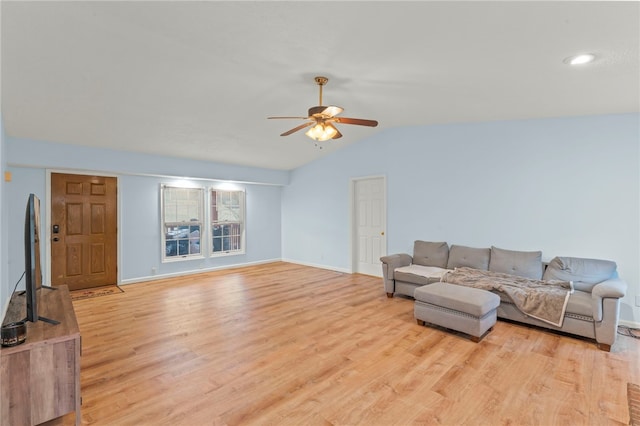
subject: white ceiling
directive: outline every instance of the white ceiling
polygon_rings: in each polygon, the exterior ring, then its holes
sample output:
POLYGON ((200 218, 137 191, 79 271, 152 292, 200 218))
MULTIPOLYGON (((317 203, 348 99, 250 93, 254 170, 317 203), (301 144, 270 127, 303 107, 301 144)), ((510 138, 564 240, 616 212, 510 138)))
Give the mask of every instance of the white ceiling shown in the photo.
POLYGON ((640 111, 639 55, 640 2, 221 2, 217 1, 117 2, 14 2, 1 1, 2 119, 8 136, 288 170, 387 129, 402 126, 634 112, 640 111), (305 116, 308 108, 318 104, 318 92, 313 76, 329 76, 322 103, 344 107, 343 116, 379 120, 378 128, 338 124, 344 138, 327 142, 321 151, 301 131, 283 138, 278 135, 303 121, 265 119, 272 115, 305 116), (564 57, 583 52, 595 52, 598 60, 589 66, 573 67, 563 64, 564 57))

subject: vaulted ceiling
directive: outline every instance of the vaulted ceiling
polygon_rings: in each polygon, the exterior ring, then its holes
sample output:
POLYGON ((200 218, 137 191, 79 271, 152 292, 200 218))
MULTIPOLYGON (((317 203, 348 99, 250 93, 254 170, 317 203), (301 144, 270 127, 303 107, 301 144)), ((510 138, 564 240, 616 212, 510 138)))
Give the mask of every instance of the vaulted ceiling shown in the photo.
POLYGON ((74 1, 1 2, 2 116, 7 136, 286 170, 297 167, 382 131, 402 126, 635 112, 640 111, 639 55, 640 9, 639 2, 370 2, 174 1, 170 2, 74 1), (313 78, 318 75, 330 77, 323 94, 323 103, 344 107, 344 116, 379 120, 378 128, 338 124, 343 138, 325 143, 321 151, 301 131, 283 138, 279 134, 299 124, 302 120, 266 120, 273 115, 301 116, 318 103, 318 91, 313 78), (574 68, 562 60, 583 51, 596 54, 595 62, 574 68))

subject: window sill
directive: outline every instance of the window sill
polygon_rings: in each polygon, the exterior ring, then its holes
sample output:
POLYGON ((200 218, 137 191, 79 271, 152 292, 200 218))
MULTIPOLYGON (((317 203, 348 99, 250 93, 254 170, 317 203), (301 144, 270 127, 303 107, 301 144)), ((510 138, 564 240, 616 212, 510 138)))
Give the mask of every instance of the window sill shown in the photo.
POLYGON ((221 252, 217 252, 210 255, 211 258, 225 257, 229 256, 242 255, 246 254, 246 251, 242 250, 243 251, 237 251, 221 252))
POLYGON ((180 256, 166 257, 162 259, 162 263, 169 263, 185 261, 192 260, 204 260, 205 258, 204 256, 200 254, 201 255, 190 255, 180 256))

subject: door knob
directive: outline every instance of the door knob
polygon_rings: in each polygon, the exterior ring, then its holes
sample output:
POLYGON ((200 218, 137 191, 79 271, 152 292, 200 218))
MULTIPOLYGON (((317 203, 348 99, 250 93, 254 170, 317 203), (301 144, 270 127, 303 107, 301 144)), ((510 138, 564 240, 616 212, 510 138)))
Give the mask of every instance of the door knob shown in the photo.
POLYGON ((384 236, 385 234, 384 230, 383 232, 382 230, 381 235, 384 236))
POLYGON ((59 237, 56 236, 55 238, 54 236, 52 240, 55 242, 58 242, 59 241, 59 237))

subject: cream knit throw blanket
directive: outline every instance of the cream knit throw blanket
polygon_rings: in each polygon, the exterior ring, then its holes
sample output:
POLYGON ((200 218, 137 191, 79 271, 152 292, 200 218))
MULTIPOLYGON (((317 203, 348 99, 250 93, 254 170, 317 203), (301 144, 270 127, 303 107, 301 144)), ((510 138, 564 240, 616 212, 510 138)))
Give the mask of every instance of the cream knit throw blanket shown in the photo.
POLYGON ((571 282, 553 280, 549 281, 531 279, 507 274, 464 267, 460 267, 445 273, 441 280, 443 282, 504 293, 508 296, 520 311, 531 317, 559 327, 562 325, 566 308, 570 295, 574 290, 571 282))

